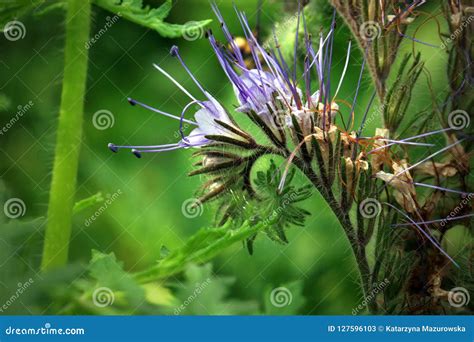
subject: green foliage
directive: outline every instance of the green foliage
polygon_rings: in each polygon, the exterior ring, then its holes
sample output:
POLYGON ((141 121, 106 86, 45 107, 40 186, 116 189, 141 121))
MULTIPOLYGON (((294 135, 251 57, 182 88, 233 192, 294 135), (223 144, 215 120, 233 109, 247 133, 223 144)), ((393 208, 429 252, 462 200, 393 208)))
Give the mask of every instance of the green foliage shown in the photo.
POLYGON ((59 8, 64 8, 67 2, 63 1, 56 1, 52 3, 45 0, 14 0, 10 1, 6 1, 6 3, 2 3, 0 10, 0 26, 4 26, 7 22, 11 21, 16 20, 29 13, 33 12, 38 15, 44 14, 54 9, 59 8))
POLYGON ((79 201, 74 204, 73 210, 73 214, 77 214, 95 205, 103 202, 104 198, 101 192, 98 193, 93 195, 89 197, 79 201))
MULTIPOLYGON (((279 191, 278 187, 282 177, 282 172, 272 159, 266 171, 258 171, 252 185, 252 191, 251 193, 238 189, 231 190, 228 195, 223 197, 219 213, 224 213, 221 222, 230 222, 235 228, 247 221, 253 224, 261 224, 263 232, 272 240, 282 243, 289 243, 284 231, 293 225, 298 226, 304 226, 306 217, 311 214, 296 205, 312 196, 312 186, 308 185, 297 187, 291 184, 295 174, 295 169, 290 170, 287 176, 283 190, 279 191)), ((247 239, 247 248, 252 255, 253 249, 253 243, 257 235, 256 234, 247 239)))
MULTIPOLYGON (((97 132, 86 117, 83 126, 90 130, 85 136, 88 149, 81 160, 79 178, 81 182, 77 198, 86 198, 75 203, 73 214, 92 208, 103 200, 100 193, 87 198, 99 189, 115 188, 118 180, 125 181, 130 192, 103 214, 93 230, 75 229, 69 265, 34 278, 35 285, 7 310, 8 314, 27 313, 114 314, 172 314, 194 295, 198 284, 208 284, 179 314, 300 314, 303 306, 311 310, 328 290, 334 294, 324 312, 339 313, 347 309, 351 297, 358 295, 351 277, 344 281, 340 291, 331 291, 352 269, 352 258, 345 258, 349 267, 341 267, 340 250, 332 247, 331 242, 344 240, 336 229, 307 229, 304 234, 311 234, 322 245, 312 249, 312 241, 304 238, 294 239, 283 255, 280 246, 268 245, 251 258, 243 253, 230 260, 223 251, 235 243, 245 241, 250 251, 258 234, 262 232, 279 243, 289 242, 286 236, 288 227, 304 225, 309 213, 297 205, 310 196, 309 186, 299 188, 292 184, 294 171, 289 172, 283 192, 278 190, 282 170, 273 163, 267 168, 252 174, 254 162, 238 164, 239 169, 245 177, 235 177, 236 164, 226 159, 214 167, 212 175, 218 177, 214 183, 205 183, 207 189, 223 183, 223 190, 218 196, 224 216, 223 227, 194 230, 208 219, 207 213, 190 221, 179 214, 179 205, 197 183, 177 178, 189 165, 189 150, 159 158, 169 158, 164 172, 152 162, 141 169, 144 177, 137 175, 137 165, 121 154, 110 160, 103 143, 112 131, 97 132), (291 305, 278 307, 271 302, 272 287, 267 284, 280 284, 291 292, 291 305), (116 299, 111 306, 99 307, 93 304, 93 292, 102 287, 110 288, 116 299), (303 282, 287 282, 300 269, 307 271, 307 299, 302 296, 303 282), (146 265, 156 258, 160 259, 144 272, 132 273, 123 265, 146 265), (92 248, 115 251, 117 256, 94 251, 90 264, 84 265, 85 254, 92 248), (181 244, 181 248, 157 249, 162 244, 169 246, 181 244), (204 264, 216 258, 214 275, 211 264, 204 264), (219 182, 232 176, 234 183, 219 182), (328 251, 334 253, 332 258, 323 257, 328 251), (231 279, 217 274, 232 274, 231 279), (272 266, 269 259, 278 260, 272 266)), ((364 218, 359 210, 350 217, 357 218, 356 236, 363 252, 367 243, 367 256, 372 269, 370 287, 388 278, 390 282, 377 297, 380 313, 399 313, 417 278, 424 281, 434 268, 428 242, 421 241, 412 227, 390 227, 400 219, 384 213, 370 219, 364 218)), ((14 196, 22 197, 28 205, 28 219, 42 211, 47 193, 42 180, 49 170, 39 172, 44 161, 51 159, 52 151, 48 148, 39 151, 40 158, 28 158, 27 151, 35 153, 38 145, 51 146, 50 141, 37 141, 40 133, 46 132, 54 121, 56 84, 41 89, 42 100, 31 114, 36 116, 11 128, 11 136, 5 139, 2 174, 14 196), (24 177, 20 167, 33 170, 40 176, 24 177)), ((388 126, 400 136, 409 136, 416 126, 420 133, 427 131, 427 125, 438 128, 430 107, 421 121, 417 113, 424 107, 417 92, 421 68, 434 73, 432 95, 446 96, 445 83, 451 84, 451 91, 466 110, 470 108, 469 93, 460 88, 460 83, 440 77, 444 58, 432 58, 433 51, 423 48, 421 57, 414 56, 402 61, 400 70, 393 70, 391 89, 381 91, 388 103, 383 104, 388 126)), ((145 80, 150 70, 136 66, 164 57, 167 50, 150 52, 149 42, 145 39, 128 50, 130 61, 125 57, 116 68, 106 40, 94 56, 94 64, 89 73, 93 89, 87 97, 86 115, 99 108, 106 108, 117 114, 125 109, 111 89, 109 81, 125 94, 131 89, 153 89, 156 79, 145 80)), ((24 100, 25 91, 10 91, 22 88, 19 78, 34 91, 38 88, 37 74, 29 70, 41 70, 41 79, 54 79, 63 60, 54 57, 61 48, 54 38, 45 49, 38 49, 45 42, 38 39, 57 34, 57 21, 39 27, 29 26, 25 44, 5 49, 6 75, 13 77, 6 91, 9 98, 0 95, 0 108, 12 110, 24 100), (24 45, 29 68, 15 78, 25 62, 20 57, 24 45)), ((45 219, 0 222, 0 258, 3 262, 0 272, 0 298, 4 303, 16 290, 17 284, 35 276, 38 269, 45 219)), ((321 168, 315 177, 309 179, 334 184, 335 204, 345 208, 366 198, 386 198, 388 191, 378 195, 372 170, 359 173, 358 186, 350 190, 337 186, 340 179, 347 180, 350 176, 344 163, 337 167, 344 152, 339 134, 335 146, 330 145, 328 160, 312 140, 312 149, 321 168)), ((167 37, 179 37, 188 28, 201 31, 209 21, 180 25, 165 23, 172 6, 172 1, 92 0, 98 6, 167 37)), ((447 241, 461 267, 460 271, 443 268, 443 290, 463 285, 472 293, 472 248, 463 250, 466 240, 454 247, 449 230, 442 242, 447 241)), ((219 89, 219 97, 235 99, 230 88, 226 90, 223 73, 215 73, 215 63, 206 64, 210 51, 206 49, 182 49, 186 59, 200 66, 200 80, 213 91, 219 89)), ((17 19, 29 13, 39 16, 57 8, 66 8, 67 1, 12 0, 4 3, 0 10, 0 24, 17 19)), ((393 61, 386 54, 376 55, 383 47, 390 56, 397 50, 398 43, 382 41, 385 36, 401 41, 395 30, 384 33, 369 52, 368 66, 383 86, 393 61)), ((286 19, 273 10, 281 3, 269 2, 264 6, 273 9, 267 13, 278 18, 276 30, 284 56, 292 62, 296 27, 295 2, 289 7, 286 19)), ((327 0, 312 0, 305 9, 305 18, 316 49, 319 28, 327 32, 333 11, 327 0)), ((340 68, 345 54, 347 26, 338 18, 333 65, 340 68)), ((143 29, 129 25, 121 25, 109 33, 115 40, 134 41, 143 29)), ((346 75, 340 98, 351 98, 359 70, 357 64, 346 75)), ((121 125, 115 124, 113 136, 129 137, 130 131, 120 130, 137 124, 137 116, 120 114, 121 125)), ((153 104, 167 106, 171 85, 159 83, 160 90, 153 93, 153 104)), ((176 122, 160 122, 159 137, 169 130, 176 131, 176 122)), ((249 149, 235 147, 236 160, 249 160, 249 149)), ((318 220, 318 227, 334 224, 331 214, 324 213, 318 220)), ((198 10, 193 16, 206 18, 210 10, 204 5, 192 7, 198 10)), ((363 86, 356 110, 356 121, 366 100, 363 86)), ((173 17, 178 23, 187 21, 188 13, 176 10, 173 17)), ((156 126, 146 124, 138 134, 157 134, 156 126)), ((220 5, 225 17, 231 18, 232 4, 224 2, 220 5)), ((313 211, 327 207, 321 198, 314 196, 313 211)), ((239 1, 238 6, 247 11, 254 9, 255 3, 239 1)), ((242 34, 237 21, 228 20, 231 31, 242 34)), ((299 52, 303 61, 304 37, 300 33, 299 52)), ((434 25, 427 23, 424 34, 435 34, 434 25)), ((444 300, 446 312, 465 313, 453 308, 444 300)), ((181 70, 169 65, 169 73, 179 77, 181 70)), ((157 46, 168 45, 167 41, 154 36, 157 46)), ((452 63, 457 74, 465 63, 452 63)), ((263 25, 262 30, 271 36, 271 25, 263 25)), ((470 56, 459 48, 459 56, 470 56)), ((177 95, 172 103, 184 100, 177 95)), ((364 13, 355 19, 367 19, 364 13)), ((439 232, 433 229, 433 235, 438 238, 439 232)), ((448 208, 444 199, 440 207, 448 208)), ((145 98, 151 94, 136 94, 145 98)), ((176 110, 171 104, 166 110, 176 110)), ((410 42, 401 49, 413 46, 410 42)), ((401 158, 403 149, 397 148, 401 158)))
POLYGON ((232 295, 231 287, 235 282, 235 277, 223 277, 214 275, 212 269, 212 265, 208 264, 201 266, 190 264, 184 272, 184 279, 176 284, 176 289, 174 293, 179 304, 173 309, 173 313, 177 314, 192 315, 241 315, 258 313, 258 303, 254 301, 241 301, 228 298, 232 295))
POLYGON ((105 254, 92 250, 92 258, 88 268, 90 276, 97 281, 97 287, 107 287, 114 291, 118 291, 122 292, 128 301, 129 305, 136 307, 144 300, 145 292, 133 278, 132 276, 123 270, 123 266, 121 262, 117 261, 115 256, 113 253, 105 254))
POLYGON ((164 37, 171 38, 181 37, 188 29, 194 32, 203 31, 205 26, 206 26, 213 20, 198 21, 183 25, 167 23, 164 20, 168 15, 172 7, 172 0, 166 0, 159 8, 150 8, 150 6, 143 6, 142 0, 124 0, 120 1, 114 0, 93 0, 94 4, 135 23, 154 30, 164 37))
POLYGON ((36 268, 38 264, 38 256, 41 246, 41 237, 45 221, 44 217, 26 221, 14 220, 7 222, 0 222, 2 235, 0 241, 0 258, 2 266, 0 269, 0 277, 3 281, 7 282, 11 281, 15 283, 21 278, 30 274, 31 270, 36 268), (12 278, 13 273, 17 275, 18 279, 12 278))
POLYGON ((413 56, 406 54, 403 59, 397 74, 397 77, 391 86, 385 98, 385 104, 383 114, 385 127, 389 129, 392 135, 395 136, 396 132, 404 118, 411 100, 412 92, 425 64, 420 59, 420 54, 413 56), (413 59, 410 67, 406 70, 410 59, 413 59))
MULTIPOLYGON (((172 38, 182 37, 187 32, 188 34, 203 33, 205 27, 210 24, 213 20, 194 21, 183 25, 164 22, 172 8, 172 0, 167 0, 160 6, 156 8, 152 8, 148 5, 144 6, 141 0, 92 0, 92 3, 108 11, 137 24, 151 29, 155 31, 163 37, 172 38)), ((67 9, 67 2, 63 0, 50 2, 45 0, 14 0, 9 1, 0 8, 0 26, 4 26, 7 22, 12 21, 31 13, 38 15, 44 15, 55 9, 67 9)))
POLYGON ((182 247, 170 252, 167 256, 158 262, 158 264, 145 271, 139 273, 135 275, 135 279, 142 283, 149 282, 153 280, 163 279, 181 272, 191 263, 203 263, 210 260, 225 249, 236 242, 247 239, 256 234, 263 228, 263 224, 252 224, 245 222, 241 227, 232 229, 230 223, 218 228, 205 228, 201 229, 186 242, 182 247))
POLYGON ((295 169, 291 170, 286 177, 285 186, 281 192, 277 189, 282 177, 281 171, 272 160, 267 171, 258 171, 257 176, 254 182, 256 189, 257 199, 259 203, 259 207, 258 214, 268 228, 266 231, 269 237, 277 241, 288 243, 285 233, 285 229, 289 228, 291 225, 304 226, 306 217, 311 214, 307 211, 295 205, 312 196, 312 185, 306 185, 298 188, 291 184, 295 174, 295 169))

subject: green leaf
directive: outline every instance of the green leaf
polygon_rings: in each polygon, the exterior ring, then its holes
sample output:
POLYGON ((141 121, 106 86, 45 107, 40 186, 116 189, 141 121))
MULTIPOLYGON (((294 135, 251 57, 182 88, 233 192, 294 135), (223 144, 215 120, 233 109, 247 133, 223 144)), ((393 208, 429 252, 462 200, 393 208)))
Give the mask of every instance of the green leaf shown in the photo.
POLYGON ((123 270, 122 262, 117 261, 114 253, 106 254, 93 250, 92 253, 92 258, 88 267, 90 276, 96 280, 97 280, 97 288, 105 287, 113 291, 115 297, 117 295, 117 291, 123 292, 126 298, 131 306, 137 306, 141 304, 145 297, 145 291, 133 278, 130 274, 123 270))
MULTIPOLYGON (((270 160, 269 168, 265 171, 260 171, 256 172, 256 177, 253 181, 253 187, 254 193, 246 193, 238 189, 229 191, 227 195, 221 199, 224 209, 218 210, 224 213, 226 222, 230 222, 236 228, 245 221, 249 221, 253 224, 262 223, 263 227, 262 231, 272 240, 283 244, 289 243, 286 236, 286 230, 292 226, 304 226, 305 220, 311 213, 299 207, 298 203, 304 201, 312 195, 312 185, 297 187, 291 184, 295 174, 295 168, 288 172, 284 188, 280 192, 279 187, 282 176, 282 170, 277 166, 273 160, 270 160)), ((250 253, 253 253, 253 243, 256 237, 255 235, 251 235, 245 242, 250 253)))
POLYGON ((45 0, 13 0, 9 1, 6 1, 6 3, 2 3, 0 10, 0 25, 3 29, 4 25, 10 21, 17 20, 31 12, 34 12, 35 15, 42 15, 54 9, 59 8, 63 8, 67 5, 65 1, 56 1, 53 3, 49 3, 45 0))
POLYGON ((285 243, 286 241, 283 231, 291 225, 303 226, 306 218, 310 213, 303 209, 296 206, 296 204, 312 196, 312 186, 309 185, 297 188, 291 184, 293 178, 295 174, 295 170, 290 171, 286 178, 285 186, 282 191, 278 191, 279 184, 282 176, 281 172, 272 159, 269 169, 265 172, 261 171, 257 172, 257 177, 254 182, 257 189, 258 199, 256 206, 259 214, 270 230, 270 237, 285 243))
POLYGON ((237 242, 244 241, 263 229, 264 225, 262 223, 256 224, 252 224, 245 222, 242 226, 236 229, 231 229, 230 223, 218 228, 205 228, 200 230, 194 235, 180 248, 170 252, 168 256, 163 259, 156 265, 145 271, 135 274, 135 279, 141 283, 146 283, 156 280, 163 279, 181 272, 191 263, 204 263, 210 260, 228 247, 237 242))
POLYGON ((135 23, 154 30, 158 32, 161 36, 169 38, 177 38, 182 36, 187 33, 192 34, 199 33, 203 34, 204 28, 213 20, 208 20, 189 22, 183 25, 167 23, 163 21, 168 15, 172 7, 172 0, 166 0, 159 8, 150 8, 150 6, 143 6, 142 1, 140 0, 125 0, 121 1, 113 0, 93 0, 93 3, 102 8, 128 20, 135 23))
POLYGON ((3 28, 7 22, 17 19, 21 17, 34 9, 37 4, 43 2, 41 1, 19 0, 3 3, 0 12, 0 24, 3 28))
POLYGON ((179 303, 173 309, 173 314, 188 315, 233 315, 254 314, 258 313, 258 303, 251 301, 241 301, 228 298, 231 293, 231 286, 235 283, 235 278, 231 277, 217 277, 213 275, 211 263, 201 266, 190 264, 185 272, 185 280, 178 285, 175 295, 179 303))
POLYGON ((389 129, 391 136, 396 136, 396 132, 405 117, 405 115, 411 100, 413 90, 420 75, 423 70, 424 62, 421 61, 420 54, 413 56, 406 54, 401 64, 395 80, 388 91, 385 99, 384 116, 384 121, 385 127, 389 129), (411 58, 413 59, 412 64, 406 72, 405 70, 411 58))
POLYGON ((98 193, 93 195, 89 197, 79 201, 74 204, 73 211, 73 215, 74 215, 92 206, 100 203, 104 201, 104 200, 103 196, 101 192, 98 193))

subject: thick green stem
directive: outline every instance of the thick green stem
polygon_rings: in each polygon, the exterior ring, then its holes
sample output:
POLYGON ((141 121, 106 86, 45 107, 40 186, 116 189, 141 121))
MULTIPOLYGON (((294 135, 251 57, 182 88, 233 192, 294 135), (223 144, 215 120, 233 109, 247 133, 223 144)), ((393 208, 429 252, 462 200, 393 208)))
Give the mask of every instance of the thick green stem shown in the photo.
POLYGON ((87 75, 88 51, 85 46, 89 38, 91 7, 89 0, 69 0, 67 4, 66 29, 66 39, 63 83, 55 153, 47 219, 47 224, 41 268, 43 271, 66 264, 68 256, 69 243, 71 232, 72 216, 75 193, 78 164, 82 135, 82 126, 85 90, 87 75))

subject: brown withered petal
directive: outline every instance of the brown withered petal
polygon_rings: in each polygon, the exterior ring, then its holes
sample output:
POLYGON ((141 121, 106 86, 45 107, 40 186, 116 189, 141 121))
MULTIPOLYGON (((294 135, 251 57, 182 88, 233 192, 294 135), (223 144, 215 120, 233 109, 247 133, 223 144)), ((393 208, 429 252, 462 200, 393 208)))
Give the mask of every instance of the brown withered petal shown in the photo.
POLYGON ((401 164, 393 163, 394 174, 381 171, 377 172, 375 176, 379 179, 383 180, 395 189, 394 194, 396 200, 407 212, 412 213, 417 210, 416 195, 415 187, 412 183, 412 179, 408 172, 407 172, 396 177, 394 175, 402 171, 408 167, 405 161, 402 161, 401 164))
POLYGON ((432 176, 451 177, 455 176, 458 172, 456 168, 449 163, 442 163, 438 162, 434 163, 432 161, 428 161, 421 164, 414 169, 420 173, 432 176))

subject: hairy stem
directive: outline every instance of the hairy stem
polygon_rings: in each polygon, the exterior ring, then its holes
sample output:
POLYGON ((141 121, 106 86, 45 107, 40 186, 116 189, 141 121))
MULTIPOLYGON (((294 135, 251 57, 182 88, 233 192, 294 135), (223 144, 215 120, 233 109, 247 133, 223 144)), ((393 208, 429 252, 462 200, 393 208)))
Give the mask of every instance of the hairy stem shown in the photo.
POLYGON ((88 52, 85 46, 89 38, 91 7, 89 0, 68 0, 66 23, 66 39, 63 83, 54 161, 48 211, 42 262, 41 267, 42 271, 61 266, 67 262, 72 220, 72 216, 75 193, 79 154, 82 137, 82 126, 85 90, 87 74, 88 52))
MULTIPOLYGON (((351 221, 348 213, 341 206, 336 199, 331 189, 325 187, 309 165, 298 158, 295 158, 294 162, 307 177, 322 196, 330 207, 338 219, 348 239, 355 257, 358 266, 361 283, 361 290, 365 299, 369 293, 371 288, 370 277, 370 269, 365 252, 365 246, 357 239, 356 231, 351 221)), ((374 308, 369 305, 369 310, 373 312, 374 308)))

